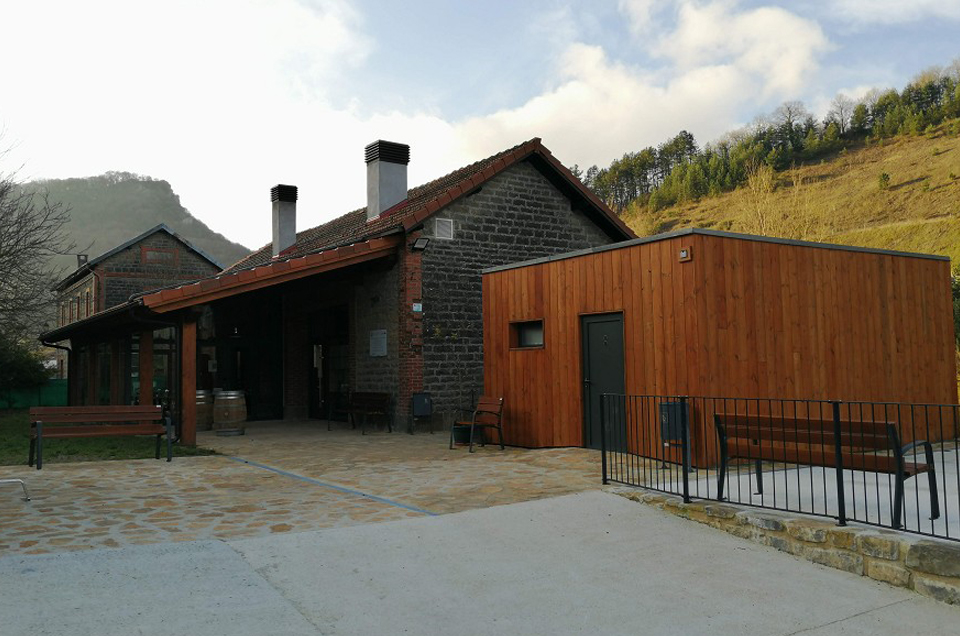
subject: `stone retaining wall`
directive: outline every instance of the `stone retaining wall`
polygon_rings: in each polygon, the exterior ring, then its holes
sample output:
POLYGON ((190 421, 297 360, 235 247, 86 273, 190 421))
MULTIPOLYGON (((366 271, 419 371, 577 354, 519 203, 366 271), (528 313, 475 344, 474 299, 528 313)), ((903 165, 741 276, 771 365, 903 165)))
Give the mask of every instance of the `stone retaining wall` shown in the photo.
POLYGON ((934 539, 888 530, 863 526, 839 526, 829 520, 700 500, 685 504, 680 497, 622 487, 611 487, 609 491, 632 500, 651 505, 678 516, 700 522, 738 536, 817 563, 916 591, 920 594, 946 603, 960 605, 960 543, 934 539))

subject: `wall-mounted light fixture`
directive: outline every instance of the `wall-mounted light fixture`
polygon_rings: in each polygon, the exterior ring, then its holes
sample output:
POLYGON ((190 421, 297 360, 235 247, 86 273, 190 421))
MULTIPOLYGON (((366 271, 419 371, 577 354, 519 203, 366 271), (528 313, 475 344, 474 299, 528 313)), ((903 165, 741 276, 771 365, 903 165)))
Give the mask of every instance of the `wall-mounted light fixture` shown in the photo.
POLYGON ((424 251, 427 247, 430 241, 429 237, 418 237, 411 246, 411 251, 424 251))

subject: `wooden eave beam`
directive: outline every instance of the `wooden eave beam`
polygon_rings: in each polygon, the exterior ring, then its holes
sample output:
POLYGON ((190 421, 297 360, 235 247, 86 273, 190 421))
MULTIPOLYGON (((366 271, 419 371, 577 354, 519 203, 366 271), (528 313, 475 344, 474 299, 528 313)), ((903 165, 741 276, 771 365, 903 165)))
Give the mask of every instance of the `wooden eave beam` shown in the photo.
POLYGON ((270 264, 177 288, 160 291, 143 297, 144 306, 158 313, 165 313, 295 280, 313 275, 346 267, 386 256, 393 252, 403 239, 399 236, 388 236, 331 250, 270 264), (212 285, 215 280, 218 284, 212 285))

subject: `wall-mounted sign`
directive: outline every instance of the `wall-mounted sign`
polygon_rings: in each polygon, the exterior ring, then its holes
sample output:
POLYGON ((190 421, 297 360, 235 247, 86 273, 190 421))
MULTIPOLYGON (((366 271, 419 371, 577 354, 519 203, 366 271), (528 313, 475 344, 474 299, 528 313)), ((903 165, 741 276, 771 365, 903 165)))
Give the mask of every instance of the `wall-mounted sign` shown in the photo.
POLYGON ((413 303, 412 306, 412 311, 416 313, 418 313, 422 312, 422 303, 413 303))
POLYGON ((370 357, 385 357, 387 354, 387 331, 384 329, 370 330, 370 354, 369 352, 370 357))

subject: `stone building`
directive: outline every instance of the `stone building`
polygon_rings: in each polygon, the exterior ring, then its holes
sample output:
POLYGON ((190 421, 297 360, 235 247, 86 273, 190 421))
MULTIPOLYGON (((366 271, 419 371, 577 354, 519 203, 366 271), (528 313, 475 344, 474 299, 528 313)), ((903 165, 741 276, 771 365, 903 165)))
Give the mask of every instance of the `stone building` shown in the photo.
MULTIPOLYGON (((222 265, 178 235, 163 223, 115 247, 91 260, 82 255, 78 257, 78 267, 53 288, 57 295, 57 327, 61 328, 123 303, 135 295, 154 289, 207 277, 220 271, 222 265)), ((58 377, 67 378, 66 357, 62 351, 58 354, 58 377)))
MULTIPOLYGON (((406 178, 410 147, 380 140, 366 147, 367 206, 310 229, 296 233, 296 186, 278 186, 272 189, 273 242, 207 280, 142 295, 128 301, 125 314, 113 316, 112 334, 124 331, 141 344, 158 322, 176 325, 183 440, 192 443, 194 420, 193 389, 216 388, 244 390, 250 419, 326 418, 351 390, 391 393, 397 420, 405 418, 413 392, 430 391, 436 411, 448 413, 459 407, 470 392, 483 389, 481 269, 517 261, 604 245, 635 237, 624 222, 571 174, 536 138, 410 190, 406 178)), ((88 355, 94 355, 104 321, 95 318, 45 334, 46 339, 86 342, 88 355)), ((148 371, 140 355, 141 375, 148 371)))

